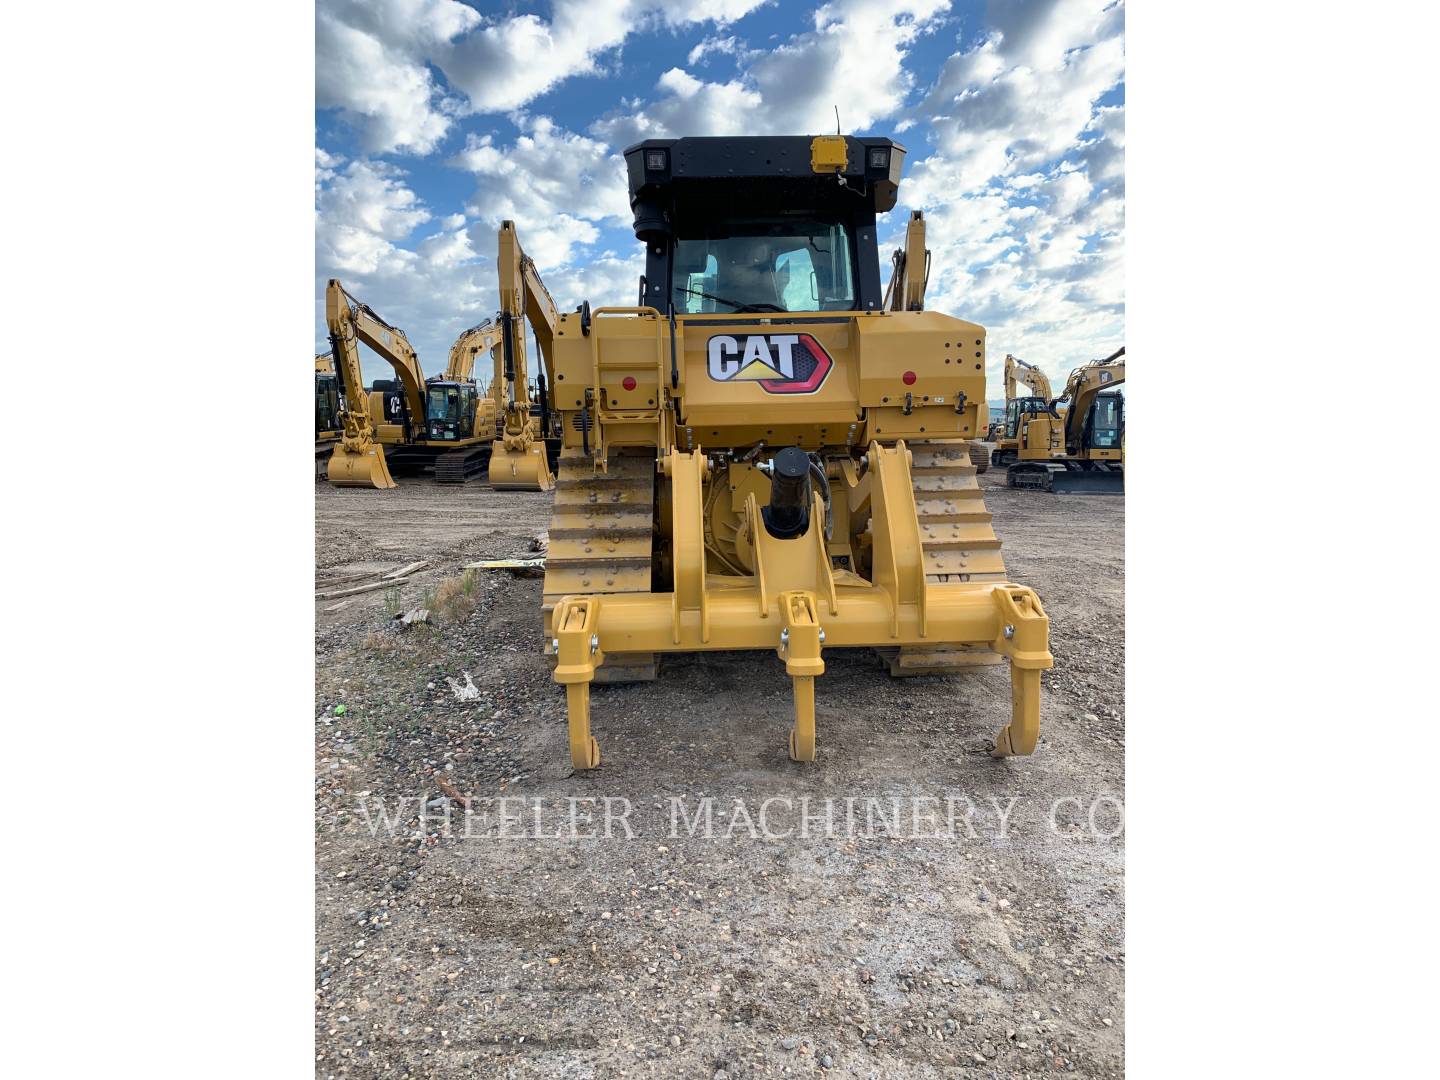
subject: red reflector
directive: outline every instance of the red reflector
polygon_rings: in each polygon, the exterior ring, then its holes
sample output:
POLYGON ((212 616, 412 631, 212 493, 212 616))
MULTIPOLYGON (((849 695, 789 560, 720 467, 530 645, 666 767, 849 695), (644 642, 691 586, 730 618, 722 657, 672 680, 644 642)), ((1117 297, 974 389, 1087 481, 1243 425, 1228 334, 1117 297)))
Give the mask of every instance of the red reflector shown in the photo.
POLYGON ((903 373, 902 378, 903 383, 908 386, 915 384, 917 376, 915 372, 911 371, 907 371, 903 373))
POLYGON ((627 391, 633 391, 636 387, 636 380, 632 377, 627 376, 622 381, 623 388, 627 391))

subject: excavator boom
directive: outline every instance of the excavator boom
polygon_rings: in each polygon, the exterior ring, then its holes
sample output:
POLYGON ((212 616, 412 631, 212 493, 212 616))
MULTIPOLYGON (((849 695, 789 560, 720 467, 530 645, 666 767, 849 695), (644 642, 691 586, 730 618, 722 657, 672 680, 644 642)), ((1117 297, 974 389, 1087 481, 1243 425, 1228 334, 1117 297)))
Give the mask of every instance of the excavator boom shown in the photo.
POLYGON ((924 311, 924 299, 930 271, 930 251, 925 245, 925 225, 922 211, 912 211, 907 227, 904 246, 892 254, 892 274, 886 290, 884 306, 888 311, 924 311))
POLYGON ((463 332, 451 348, 444 377, 447 381, 462 382, 472 381, 476 356, 482 353, 491 354, 500 343, 501 337, 500 327, 492 320, 487 320, 463 332))
POLYGON ((342 414, 343 432, 341 440, 335 447, 328 465, 328 478, 335 486, 358 486, 385 489, 397 486, 390 473, 367 408, 368 399, 364 387, 358 345, 358 330, 349 298, 338 280, 330 279, 326 291, 326 318, 332 347, 331 354, 341 379, 346 405, 342 414))
POLYGON ((1019 397, 1017 382, 1023 382, 1033 396, 1044 398, 1048 401, 1053 395, 1049 379, 1038 367, 1007 353, 1005 360, 1005 370, 1004 374, 1007 400, 1019 397))
POLYGON ((1098 395, 1104 391, 1115 389, 1125 381, 1124 346, 1104 359, 1076 368, 1068 377, 1064 392, 1059 400, 1069 402, 1065 425, 1065 440, 1068 451, 1077 454, 1086 449, 1083 444, 1083 432, 1098 395))
POLYGON ((548 388, 554 385, 553 341, 559 317, 554 302, 531 259, 523 251, 512 221, 503 221, 499 231, 498 268, 501 303, 500 326, 501 351, 492 390, 502 425, 491 453, 489 475, 492 486, 501 489, 548 491, 553 485, 545 439, 549 425, 548 388), (530 375, 525 343, 525 326, 528 319, 541 353, 542 370, 535 373, 541 408, 541 431, 538 440, 532 423, 529 390, 530 375))

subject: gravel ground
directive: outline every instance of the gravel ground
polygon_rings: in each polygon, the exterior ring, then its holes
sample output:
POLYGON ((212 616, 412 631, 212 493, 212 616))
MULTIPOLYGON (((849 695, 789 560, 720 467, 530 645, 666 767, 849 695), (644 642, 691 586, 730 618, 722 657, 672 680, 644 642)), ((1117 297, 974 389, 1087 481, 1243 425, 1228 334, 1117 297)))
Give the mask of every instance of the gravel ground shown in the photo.
POLYGON ((540 653, 540 580, 492 573, 447 605, 465 561, 522 554, 548 521, 550 496, 405 480, 392 492, 316 487, 316 584, 361 581, 420 558, 430 565, 395 590, 317 603, 316 707, 317 1075, 355 1077, 927 1077, 1120 1076, 1123 1072, 1123 499, 1011 492, 993 472, 982 476, 1012 579, 1037 589, 1050 615, 1055 669, 1045 675, 1041 741, 1035 756, 996 763, 983 753, 1009 710, 1004 666, 965 676, 890 680, 871 653, 829 650, 817 691, 820 761, 805 766, 788 761, 789 682, 771 653, 669 657, 656 683, 594 688, 591 714, 605 764, 594 774, 569 769, 562 695, 540 653), (392 614, 428 603, 437 624, 401 630, 392 614), (472 799, 468 815, 441 794, 441 783, 472 799), (452 692, 468 675, 477 692, 467 701, 452 692))

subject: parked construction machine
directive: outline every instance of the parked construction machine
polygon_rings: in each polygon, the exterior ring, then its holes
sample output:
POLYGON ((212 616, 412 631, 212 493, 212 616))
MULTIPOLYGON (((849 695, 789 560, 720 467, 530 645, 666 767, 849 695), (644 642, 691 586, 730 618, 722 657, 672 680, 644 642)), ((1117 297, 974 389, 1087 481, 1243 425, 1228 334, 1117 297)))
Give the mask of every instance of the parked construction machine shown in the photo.
POLYGON ((532 260, 524 253, 512 221, 505 220, 500 227, 498 265, 501 302, 500 323, 504 371, 497 370, 494 389, 499 428, 490 456, 489 481, 497 489, 550 490, 554 482, 550 461, 560 450, 559 434, 553 431, 546 371, 553 373, 553 344, 558 317, 557 309, 532 260), (531 382, 524 330, 527 319, 541 353, 541 367, 534 373, 535 399, 533 404, 528 388, 531 382))
POLYGON ((502 337, 500 325, 487 321, 462 333, 451 350, 445 374, 427 379, 404 332, 385 321, 375 311, 346 292, 340 282, 332 279, 327 286, 327 319, 334 355, 342 357, 341 371, 346 400, 364 403, 345 413, 347 432, 331 457, 330 480, 339 486, 394 487, 391 468, 417 472, 431 470, 438 483, 463 483, 481 474, 497 439, 497 396, 482 394, 473 378, 476 355, 497 353, 502 337), (392 381, 377 380, 368 394, 361 383, 358 346, 362 341, 390 365, 397 377, 392 381))
POLYGON ((426 416, 427 438, 432 441, 448 442, 459 448, 435 456, 433 477, 440 483, 463 483, 479 475, 487 463, 497 424, 497 395, 480 389, 474 375, 476 357, 482 355, 491 360, 499 348, 501 336, 498 324, 490 319, 462 332, 450 349, 445 375, 426 379, 426 416))
POLYGON ((794 707, 788 754, 801 762, 816 758, 815 683, 825 670, 824 649, 865 647, 880 651, 893 675, 959 671, 1010 661, 1011 715, 992 745, 996 757, 1032 753, 1038 736, 1040 671, 1051 666, 1047 618, 1036 593, 1009 580, 968 452, 986 418, 984 328, 924 308, 923 217, 914 214, 888 302, 881 285, 876 216, 894 207, 906 150, 889 139, 838 136, 650 139, 625 150, 635 234, 647 250, 638 306, 590 308, 559 315, 554 338, 554 401, 564 432, 543 591, 547 652, 556 657, 555 680, 566 687, 571 759, 577 769, 595 768, 601 756, 591 729, 591 683, 655 677, 658 654, 712 650, 773 650, 791 677, 794 707))
POLYGON ((1012 487, 1033 488, 1063 494, 1123 494, 1124 424, 1124 399, 1116 388, 1125 381, 1124 347, 1111 355, 1076 368, 1069 375, 1063 393, 1038 411, 1018 411, 1016 460, 1007 468, 1007 483, 1012 487))
POLYGON ((1004 379, 1006 394, 1006 405, 1004 417, 999 429, 991 431, 993 447, 991 460, 997 467, 1013 463, 1018 457, 1021 418, 1048 413, 1053 395, 1050 380, 1038 367, 1007 353, 1004 366, 1004 379), (1022 384, 1029 390, 1029 394, 1021 394, 1018 389, 1022 384))

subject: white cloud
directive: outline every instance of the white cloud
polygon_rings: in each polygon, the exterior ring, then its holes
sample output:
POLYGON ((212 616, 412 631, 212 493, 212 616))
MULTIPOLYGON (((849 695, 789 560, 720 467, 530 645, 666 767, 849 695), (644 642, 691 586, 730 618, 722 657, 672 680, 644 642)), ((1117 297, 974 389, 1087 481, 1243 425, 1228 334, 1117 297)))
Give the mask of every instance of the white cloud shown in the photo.
POLYGON ((568 269, 564 273, 551 275, 546 281, 560 310, 574 310, 583 300, 589 300, 593 306, 633 306, 638 298, 638 280, 645 266, 644 248, 637 243, 620 253, 605 250, 568 269))
MULTIPOLYGON (((442 371, 450 345, 461 330, 492 314, 498 305, 494 244, 475 246, 460 214, 445 218, 440 230, 409 246, 418 230, 434 219, 431 212, 408 186, 403 171, 380 162, 356 160, 338 169, 339 157, 320 151, 317 172, 316 204, 317 350, 327 350, 322 298, 327 279, 339 278, 347 290, 376 309, 386 320, 403 329, 420 356, 423 369, 430 374, 442 371)), ((366 349, 362 349, 362 364, 366 380, 390 377, 390 368, 366 349)))
MULTIPOLYGON (((999 358, 1009 351, 1037 363, 1057 380, 1078 364, 1123 344, 1123 180, 1124 106, 1099 107, 1097 101, 1124 78, 1123 7, 1105 0, 1030 0, 992 6, 990 34, 977 46, 949 58, 921 103, 907 111, 907 116, 927 125, 937 153, 913 162, 899 192, 902 207, 926 210, 928 242, 934 254, 929 305, 986 325, 991 341, 991 397, 999 396, 999 358)), ((895 214, 895 240, 904 218, 895 214)))
POLYGON ((453 37, 476 25, 480 17, 472 8, 452 0, 318 0, 316 11, 316 103, 320 108, 335 107, 360 128, 362 147, 371 154, 403 151, 424 154, 433 150, 449 129, 456 103, 446 100, 423 60, 453 37))
MULTIPOLYGON (((495 233, 501 220, 512 219, 560 305, 632 303, 644 256, 631 234, 621 147, 651 135, 812 133, 833 130, 835 103, 846 131, 904 131, 913 151, 896 209, 882 225, 889 244, 897 243, 909 208, 925 209, 933 261, 929 306, 986 325, 994 358, 1010 350, 1042 365, 1054 378, 1124 342, 1124 106, 1098 104, 1124 77, 1123 8, 1119 0, 1014 0, 990 5, 980 36, 917 86, 912 52, 916 39, 947 26, 946 0, 833 0, 815 9, 807 29, 754 50, 728 25, 760 5, 754 0, 715 0, 682 6, 650 0, 560 0, 535 14, 481 15, 454 0, 319 0, 317 101, 341 108, 362 130, 355 161, 316 148, 317 275, 335 276, 409 333, 428 369, 438 369, 454 336, 495 309, 495 233), (583 134, 519 109, 563 81, 618 62, 620 46, 635 32, 672 33, 709 23, 694 48, 679 47, 652 89, 605 112, 583 134), (462 150, 446 149, 448 164, 472 173, 475 187, 463 205, 425 206, 402 171, 364 155, 399 151, 433 153, 466 113, 506 110, 521 133, 509 141, 472 122, 462 150), (706 80, 707 66, 721 55, 733 57, 733 75, 706 80)), ((991 397, 999 395, 998 361, 991 371, 991 397)))
POLYGON ((384 260, 412 255, 408 251, 396 256, 394 242, 405 238, 431 217, 412 191, 399 179, 399 171, 380 162, 352 161, 345 169, 320 169, 317 181, 317 261, 340 273, 374 273, 384 260))
POLYGON ((760 6, 766 0, 702 0, 679 7, 656 0, 555 0, 549 21, 531 13, 485 17, 459 0, 316 0, 317 105, 337 108, 361 129, 361 142, 368 153, 410 152, 423 155, 432 152, 449 131, 456 116, 477 112, 503 112, 520 108, 570 77, 597 73, 601 56, 621 45, 634 31, 659 27, 677 29, 703 23, 725 26, 760 6), (430 69, 438 67, 456 96, 447 96, 430 69))
POLYGON ((711 0, 683 5, 662 4, 653 0, 556 0, 550 22, 529 13, 495 20, 439 51, 435 58, 452 84, 466 93, 475 111, 506 111, 519 108, 567 78, 598 71, 598 56, 621 44, 635 30, 659 22, 675 28, 711 21, 724 26, 759 6, 763 0, 711 0))
POLYGON ((954 165, 953 180, 965 189, 981 185, 994 176, 1037 167, 1071 147, 1092 121, 1096 99, 1120 82, 1124 69, 1122 8, 1104 0, 1053 0, 1016 6, 998 5, 1008 30, 994 33, 982 44, 947 60, 935 85, 912 113, 928 121, 939 150, 954 165))
POLYGON ((475 219, 474 236, 492 235, 502 220, 515 220, 523 247, 543 270, 570 264, 578 249, 599 239, 598 222, 625 226, 630 220, 624 160, 603 143, 557 127, 548 117, 517 117, 523 133, 509 146, 497 146, 492 136, 471 136, 453 163, 474 173, 478 184, 465 209, 475 219))
POLYGON ((803 134, 833 130, 835 106, 846 131, 863 131, 901 109, 914 81, 905 64, 909 46, 919 35, 933 29, 948 6, 947 0, 833 0, 814 11, 814 29, 797 35, 768 52, 745 53, 742 74, 727 82, 706 82, 677 67, 665 72, 656 86, 664 94, 654 102, 630 101, 595 124, 591 130, 620 146, 652 135, 803 134))
POLYGON ((687 56, 687 63, 693 66, 703 61, 706 56, 717 54, 728 54, 733 55, 740 51, 741 46, 737 38, 733 36, 722 37, 711 36, 705 38, 690 50, 687 56))

